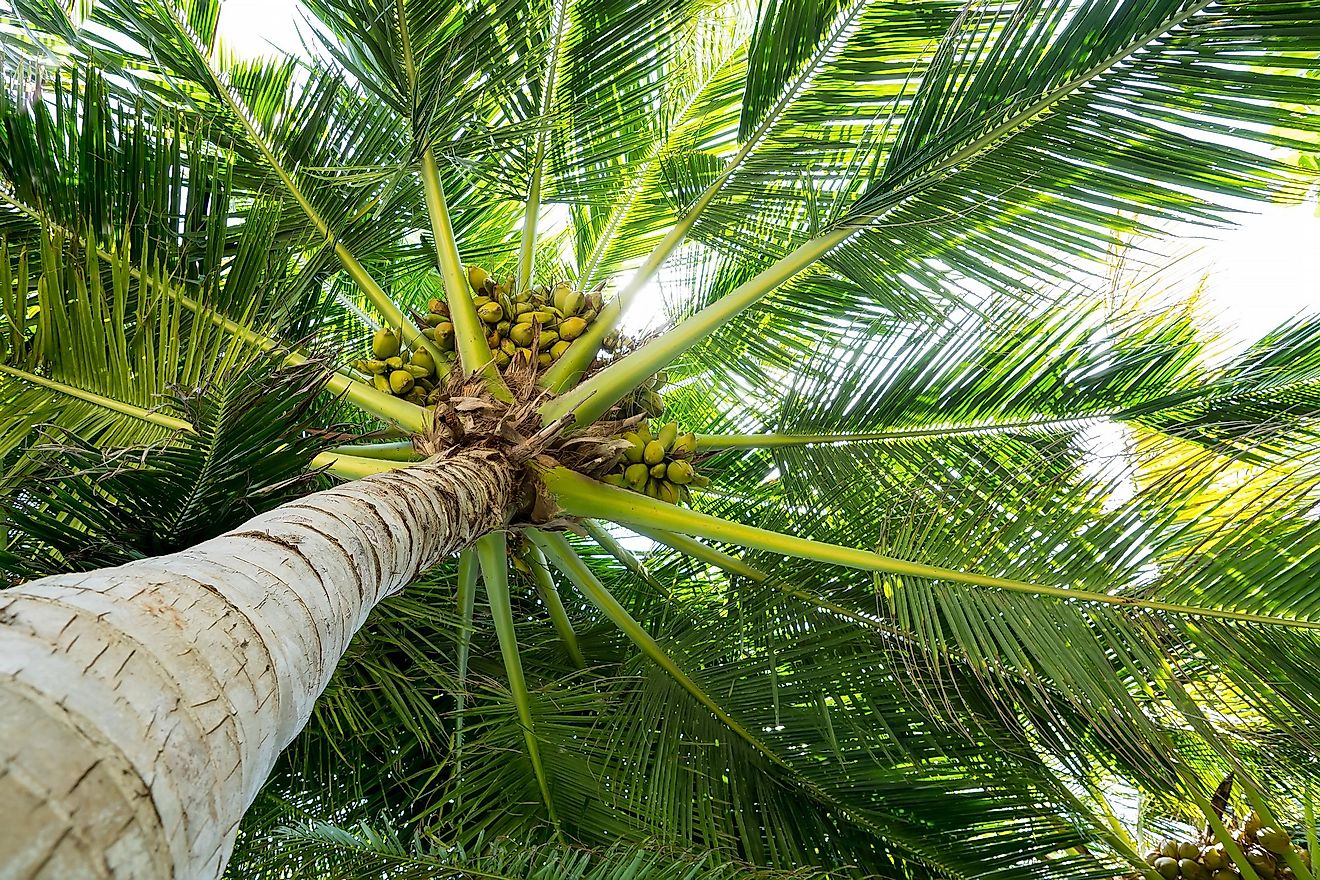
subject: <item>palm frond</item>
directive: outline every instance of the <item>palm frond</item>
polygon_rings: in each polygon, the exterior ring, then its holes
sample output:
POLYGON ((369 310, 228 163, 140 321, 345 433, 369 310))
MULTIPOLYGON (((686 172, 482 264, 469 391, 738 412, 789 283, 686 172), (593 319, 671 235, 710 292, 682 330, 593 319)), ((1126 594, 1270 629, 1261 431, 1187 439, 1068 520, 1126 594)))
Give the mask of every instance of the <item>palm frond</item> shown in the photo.
POLYGON ((59 233, 41 238, 32 251, 0 241, 0 301, 3 305, 4 360, 6 368, 0 390, 0 411, 9 426, 3 444, 6 493, 20 485, 36 459, 28 453, 42 429, 73 433, 86 442, 111 447, 135 446, 168 440, 191 423, 180 400, 248 356, 241 347, 231 348, 224 337, 209 326, 194 321, 174 302, 153 295, 140 279, 153 268, 123 252, 106 267, 96 254, 96 244, 67 239, 59 233))
MULTIPOLYGON (((20 0, 0 13, 0 339, 0 442, 10 578, 119 561, 188 544, 315 484, 305 464, 326 447, 361 473, 408 463, 380 426, 381 408, 349 413, 317 388, 343 392, 373 324, 400 323, 435 296, 465 296, 460 259, 508 276, 567 277, 632 295, 657 278, 678 328, 590 365, 597 339, 576 346, 590 382, 550 403, 590 420, 665 367, 664 409, 708 440, 691 512, 574 477, 599 506, 653 541, 601 525, 531 536, 581 591, 559 592, 542 559, 510 578, 502 532, 482 544, 490 603, 476 603, 474 556, 444 563, 374 611, 245 823, 233 876, 750 877, 1107 879, 1140 870, 1145 833, 1208 821, 1209 794, 1230 770, 1240 784, 1227 809, 1305 816, 1317 749, 1315 595, 1319 322, 1299 317, 1237 355, 1218 360, 1191 304, 1165 305, 1157 272, 1128 289, 1107 273, 1124 235, 1226 223, 1249 200, 1295 199, 1314 183, 1313 165, 1291 161, 1320 131, 1312 95, 1320 32, 1311 0, 1094 0, 955 4, 946 0, 462 0, 306 0, 318 52, 313 59, 235 60, 216 39, 219 0, 20 0), (257 350, 311 363, 277 370, 257 350), (440 195, 452 224, 428 223, 440 195)), ((416 406, 399 424, 430 427, 416 406)))
POLYGON ((183 549, 236 526, 257 513, 305 493, 316 478, 305 467, 322 443, 301 430, 321 420, 327 404, 315 402, 324 376, 317 364, 277 373, 264 361, 258 361, 173 401, 195 432, 145 446, 116 448, 87 442, 69 431, 51 430, 32 451, 34 458, 21 489, 7 499, 5 514, 10 539, 0 563, 11 578, 28 579, 68 571, 88 570, 183 549))
POLYGON ((429 878, 454 877, 493 880, 666 880, 809 880, 829 875, 812 871, 778 872, 677 852, 658 852, 646 847, 619 847, 598 851, 564 845, 527 848, 522 842, 495 840, 478 847, 467 848, 412 838, 363 824, 347 828, 320 824, 287 829, 281 836, 279 859, 270 861, 267 867, 253 862, 245 867, 245 876, 254 877, 277 876, 293 862, 319 872, 322 877, 347 879, 379 876, 383 872, 398 878, 429 878))

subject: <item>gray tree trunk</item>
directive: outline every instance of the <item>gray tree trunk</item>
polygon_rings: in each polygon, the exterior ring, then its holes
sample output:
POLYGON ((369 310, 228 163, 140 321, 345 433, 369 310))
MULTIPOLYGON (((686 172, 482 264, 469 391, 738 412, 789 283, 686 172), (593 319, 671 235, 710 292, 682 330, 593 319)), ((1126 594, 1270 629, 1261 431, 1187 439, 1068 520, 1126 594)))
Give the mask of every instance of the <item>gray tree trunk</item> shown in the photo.
POLYGON ((316 493, 257 517, 237 529, 179 553, 93 572, 44 578, 0 594, 0 879, 167 878, 203 880, 220 875, 232 850, 240 819, 268 775, 277 756, 302 728, 353 635, 375 605, 429 567, 503 523, 512 502, 513 470, 499 458, 465 453, 316 493))

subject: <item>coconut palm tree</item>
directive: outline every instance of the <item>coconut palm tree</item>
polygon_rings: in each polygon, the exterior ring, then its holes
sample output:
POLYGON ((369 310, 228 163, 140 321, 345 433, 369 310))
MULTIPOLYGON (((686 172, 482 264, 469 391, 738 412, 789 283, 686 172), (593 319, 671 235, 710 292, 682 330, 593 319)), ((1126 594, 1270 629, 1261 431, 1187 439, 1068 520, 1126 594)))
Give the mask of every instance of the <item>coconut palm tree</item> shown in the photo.
POLYGON ((1204 863, 1145 851, 1176 833, 1216 848, 1228 877, 1313 877, 1300 844, 1313 846, 1320 595, 1311 582, 1317 538, 1320 320, 1297 318, 1242 351, 1224 353, 1152 253, 1124 243, 1229 220, 1247 201, 1300 198, 1320 119, 1309 106, 1320 47, 1320 6, 1310 0, 1091 0, 954 4, 945 0, 464 0, 307 0, 309 56, 255 61, 232 58, 217 41, 218 0, 20 0, 1 18, 0 243, 3 565, 10 585, 0 601, 0 855, 11 877, 360 877, 1198 877, 1204 863), (630 337, 621 315, 660 290, 668 321, 630 337))

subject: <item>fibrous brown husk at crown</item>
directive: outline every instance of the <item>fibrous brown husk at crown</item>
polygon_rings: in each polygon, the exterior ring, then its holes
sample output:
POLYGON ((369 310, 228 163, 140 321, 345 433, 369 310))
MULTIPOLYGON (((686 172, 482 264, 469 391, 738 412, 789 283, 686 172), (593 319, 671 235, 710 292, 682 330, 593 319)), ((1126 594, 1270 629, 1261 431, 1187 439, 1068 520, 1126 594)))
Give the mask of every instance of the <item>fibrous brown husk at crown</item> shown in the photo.
POLYGON ((620 458, 623 444, 618 435, 635 427, 643 418, 641 414, 601 420, 582 428, 574 428, 568 418, 547 426, 543 423, 539 408, 554 395, 536 384, 537 370, 528 362, 511 364, 504 372, 504 378, 513 398, 512 402, 500 400, 491 393, 480 376, 466 376, 455 366, 436 389, 432 430, 414 441, 417 451, 424 455, 447 453, 460 448, 485 448, 498 449, 523 459, 539 456, 593 477, 607 472, 620 458))
MULTIPOLYGON (((466 376, 455 366, 435 389, 437 393, 430 430, 413 438, 413 446, 421 456, 450 455, 462 449, 493 450, 515 464, 535 459, 544 466, 563 466, 594 478, 606 473, 620 460, 625 443, 618 435, 635 428, 644 416, 601 420, 583 428, 574 428, 570 416, 548 425, 544 424, 539 409, 553 395, 535 384, 536 372, 528 363, 506 370, 504 377, 513 397, 512 403, 493 396, 481 376, 466 376)), ((523 478, 522 492, 525 502, 513 522, 529 521, 544 524, 555 516, 555 504, 530 470, 520 468, 523 478)))

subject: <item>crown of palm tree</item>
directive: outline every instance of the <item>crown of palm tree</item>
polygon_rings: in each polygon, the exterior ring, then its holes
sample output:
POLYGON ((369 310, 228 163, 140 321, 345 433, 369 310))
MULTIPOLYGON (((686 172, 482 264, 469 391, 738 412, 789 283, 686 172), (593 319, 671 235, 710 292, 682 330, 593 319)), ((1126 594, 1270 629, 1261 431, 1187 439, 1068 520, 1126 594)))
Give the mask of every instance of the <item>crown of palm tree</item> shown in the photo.
POLYGON ((304 0, 318 45, 312 59, 237 60, 216 41, 219 0, 19 0, 0 21, 1 457, 9 580, 109 565, 189 546, 324 483, 407 466, 457 436, 435 409, 383 390, 353 366, 381 325, 469 380, 462 398, 568 433, 530 463, 538 505, 379 606, 249 816, 230 872, 237 877, 1101 877, 1145 872, 1141 835, 1185 821, 1232 843, 1210 791, 1232 772, 1237 802, 1313 837, 1320 595, 1315 588, 1320 320, 1299 318, 1225 360, 1188 305, 1161 298, 1169 270, 1107 272, 1122 244, 1176 225, 1226 224, 1244 199, 1297 199, 1315 181, 1294 157, 1315 147, 1320 6, 1308 0, 1091 0, 953 4, 944 0, 464 0, 304 0), (607 440, 641 387, 662 372, 664 417, 693 432, 706 488, 691 487, 692 509, 601 481, 564 452, 574 436, 607 440), (608 294, 594 322, 530 383, 501 371, 469 288, 466 266, 485 265, 514 292, 561 281, 608 294), (674 291, 666 328, 603 358, 600 346, 657 278, 674 291), (417 320, 440 298, 455 328, 452 355, 417 320), (1095 450, 1098 426, 1122 436, 1122 448, 1095 450))

